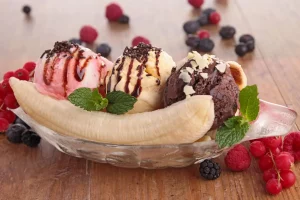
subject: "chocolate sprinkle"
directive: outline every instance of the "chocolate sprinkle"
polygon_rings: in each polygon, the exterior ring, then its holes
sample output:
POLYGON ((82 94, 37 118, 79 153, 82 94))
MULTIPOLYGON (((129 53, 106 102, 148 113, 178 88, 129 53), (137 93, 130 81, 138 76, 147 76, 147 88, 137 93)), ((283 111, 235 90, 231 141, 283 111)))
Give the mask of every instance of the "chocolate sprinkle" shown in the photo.
POLYGON ((52 50, 47 50, 42 54, 41 59, 46 53, 46 58, 50 58, 51 57, 56 53, 58 54, 63 52, 70 53, 71 53, 70 50, 73 47, 78 47, 78 45, 73 43, 71 43, 67 41, 62 41, 64 42, 55 42, 54 47, 52 50))
POLYGON ((136 59, 140 62, 142 62, 146 59, 147 59, 149 51, 161 52, 160 51, 162 50, 159 48, 153 47, 149 44, 140 43, 135 47, 126 47, 123 53, 124 56, 127 56, 131 58, 136 59))

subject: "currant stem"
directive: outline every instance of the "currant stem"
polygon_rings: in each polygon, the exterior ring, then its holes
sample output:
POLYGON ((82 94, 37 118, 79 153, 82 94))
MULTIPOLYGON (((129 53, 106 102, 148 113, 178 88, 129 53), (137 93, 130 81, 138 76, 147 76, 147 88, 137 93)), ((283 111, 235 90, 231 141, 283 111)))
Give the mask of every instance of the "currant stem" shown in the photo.
POLYGON ((273 155, 270 149, 269 150, 270 156, 273 163, 273 167, 274 166, 278 176, 278 182, 279 184, 281 179, 282 179, 280 175, 280 169, 279 171, 275 163, 273 155))

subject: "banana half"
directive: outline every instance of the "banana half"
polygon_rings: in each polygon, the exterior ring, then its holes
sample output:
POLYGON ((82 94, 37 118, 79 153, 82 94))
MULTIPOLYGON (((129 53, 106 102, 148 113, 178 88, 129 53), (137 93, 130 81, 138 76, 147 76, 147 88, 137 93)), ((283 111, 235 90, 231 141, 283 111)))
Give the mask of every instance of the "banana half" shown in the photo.
POLYGON ((214 120, 214 104, 210 95, 197 95, 186 99, 166 108, 150 112, 122 115, 118 115, 102 112, 89 112, 75 106, 66 100, 58 100, 42 94, 37 91, 33 83, 11 78, 10 84, 21 107, 28 115, 40 124, 53 130, 60 134, 68 135, 76 137, 104 143, 117 144, 139 144, 143 145, 156 144, 167 144, 190 143, 195 141, 204 136, 210 129, 214 120))
POLYGON ((229 62, 225 62, 230 65, 229 66, 231 71, 231 73, 234 79, 240 90, 241 90, 245 87, 247 86, 247 78, 241 66, 241 65, 236 62, 232 61, 227 61, 229 62))

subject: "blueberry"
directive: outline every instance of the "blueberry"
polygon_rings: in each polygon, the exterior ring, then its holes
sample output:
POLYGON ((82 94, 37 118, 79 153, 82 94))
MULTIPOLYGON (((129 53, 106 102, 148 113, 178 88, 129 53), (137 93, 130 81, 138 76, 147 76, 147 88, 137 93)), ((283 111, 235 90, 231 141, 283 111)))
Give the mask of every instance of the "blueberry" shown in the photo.
POLYGON ((14 123, 15 124, 19 124, 23 125, 28 129, 30 129, 30 126, 26 124, 23 120, 18 117, 17 117, 14 123))
POLYGON ((200 39, 199 44, 197 46, 197 50, 201 51, 202 52, 210 52, 212 51, 214 47, 214 43, 211 39, 207 38, 203 38, 205 39, 200 39))
POLYGON ((248 51, 248 52, 252 52, 255 48, 255 44, 254 41, 250 41, 246 43, 246 44, 248 51))
POLYGON ((193 36, 188 36, 188 38, 186 40, 186 45, 192 48, 196 48, 198 45, 200 41, 199 37, 192 35, 193 36))
POLYGON ((184 31, 188 34, 192 34, 196 32, 197 32, 197 31, 200 27, 197 21, 186 21, 188 22, 184 23, 183 27, 184 31))
POLYGON ((31 7, 27 5, 24 5, 22 9, 23 12, 27 15, 29 15, 31 11, 31 7))
POLYGON ((197 20, 198 24, 201 26, 208 25, 209 23, 209 16, 207 15, 202 13, 198 19, 197 20))
POLYGON ((130 19, 129 20, 129 16, 125 15, 122 15, 118 20, 119 23, 124 24, 128 24, 130 19))
POLYGON ((201 12, 204 14, 208 16, 209 17, 211 13, 216 12, 216 10, 212 8, 209 8, 205 9, 201 12))
POLYGON ((239 38, 239 42, 246 43, 250 41, 256 42, 255 41, 255 40, 253 36, 249 34, 245 34, 243 35, 239 38))
POLYGON ((220 29, 219 33, 223 40, 224 39, 229 39, 233 38, 236 32, 235 28, 231 26, 224 26, 220 29))
POLYGON ((236 54, 241 57, 245 55, 248 51, 247 45, 245 43, 241 43, 237 45, 236 44, 235 50, 236 54))
POLYGON ((22 133, 24 133, 27 129, 24 125, 20 124, 14 124, 12 125, 7 129, 6 134, 8 140, 13 143, 21 143, 22 141, 22 133))
POLYGON ((82 41, 81 40, 76 38, 73 38, 68 41, 71 43, 81 45, 82 43, 82 41))
POLYGON ((28 146, 31 147, 37 147, 40 142, 41 139, 39 135, 38 135, 34 132, 31 130, 29 130, 23 133, 21 138, 23 143, 28 146))
POLYGON ((106 57, 108 57, 111 51, 111 47, 107 44, 105 43, 100 44, 98 47, 97 45, 96 52, 101 54, 101 56, 106 57))

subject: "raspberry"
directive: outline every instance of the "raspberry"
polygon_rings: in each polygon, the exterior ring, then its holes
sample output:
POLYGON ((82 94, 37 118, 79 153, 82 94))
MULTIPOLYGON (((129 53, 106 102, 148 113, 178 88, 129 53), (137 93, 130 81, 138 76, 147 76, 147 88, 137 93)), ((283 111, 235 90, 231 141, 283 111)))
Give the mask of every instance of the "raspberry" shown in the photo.
POLYGON ((290 155, 286 154, 284 154, 280 153, 280 154, 276 156, 274 160, 276 165, 277 169, 282 170, 289 170, 291 167, 293 163, 290 155))
POLYGON ((10 88, 9 79, 8 81, 7 79, 3 81, 0 85, 1 89, 2 88, 6 95, 12 93, 13 93, 13 91, 11 87, 10 88))
POLYGON ((211 24, 218 24, 221 19, 221 17, 219 13, 215 12, 211 13, 209 16, 209 20, 211 24))
POLYGON ((106 18, 110 21, 118 21, 119 18, 122 17, 123 13, 122 9, 119 5, 115 3, 113 3, 109 4, 106 8, 106 18))
POLYGON ((266 150, 267 151, 265 146, 263 142, 259 141, 255 141, 250 144, 250 148, 249 149, 251 153, 253 156, 258 158, 259 157, 264 156, 262 155, 266 154, 266 150))
POLYGON ((288 170, 289 171, 281 171, 280 174, 281 179, 280 181, 283 188, 288 188, 294 185, 296 181, 296 177, 294 173, 292 171, 288 170))
POLYGON ((25 69, 26 70, 30 73, 35 70, 36 64, 35 62, 28 62, 24 64, 23 69, 25 69))
POLYGON ((87 43, 93 43, 96 39, 98 37, 98 33, 96 29, 93 27, 89 25, 85 25, 87 26, 83 26, 80 31, 80 40, 87 43))
POLYGON ((259 163, 259 168, 263 171, 265 171, 273 167, 273 162, 271 158, 271 155, 268 153, 264 155, 260 158, 259 163))
POLYGON ((150 41, 146 38, 142 36, 136 36, 132 41, 132 46, 136 46, 140 43, 150 44, 150 41))
POLYGON ((200 39, 207 38, 211 37, 210 36, 209 32, 206 30, 202 30, 197 33, 197 34, 200 39))
POLYGON ((268 193, 274 195, 279 194, 282 190, 282 186, 279 180, 275 179, 271 179, 267 182, 266 186, 266 189, 268 193))
POLYGON ((204 0, 188 0, 188 3, 194 7, 195 8, 200 8, 204 2, 204 0))
POLYGON ((14 95, 15 94, 9 94, 5 97, 4 101, 5 105, 9 108, 11 109, 15 109, 19 107, 19 105, 14 95))
POLYGON ((280 147, 282 143, 282 138, 280 137, 266 137, 268 138, 263 138, 261 139, 262 141, 268 148, 273 149, 280 147))
POLYGON ((283 151, 289 152, 294 158, 295 161, 300 161, 300 132, 293 132, 285 136, 283 144, 283 151))
POLYGON ((0 114, 0 118, 3 118, 7 120, 10 124, 14 122, 16 118, 16 116, 12 111, 8 110, 3 110, 5 111, 1 111, 0 114))
POLYGON ((0 118, 0 133, 3 132, 4 132, 8 129, 9 125, 9 123, 6 119, 2 118, 0 118))
POLYGON ((264 181, 267 182, 271 179, 277 179, 278 177, 277 171, 273 168, 269 169, 265 171, 264 170, 263 177, 264 181))
POLYGON ((225 163, 227 167, 233 171, 241 171, 245 170, 250 167, 251 162, 251 158, 248 151, 243 145, 239 144, 235 146, 235 147, 228 151, 228 152, 225 158, 225 163))
POLYGON ((14 76, 14 72, 12 71, 8 71, 10 72, 6 72, 3 77, 3 81, 4 80, 8 79, 14 76))
POLYGON ((3 99, 1 97, 0 100, 0 111, 2 111, 6 110, 6 106, 3 99))
POLYGON ((6 93, 2 87, 1 83, 0 86, 0 99, 4 99, 6 97, 6 93))
POLYGON ((28 81, 30 77, 29 72, 25 69, 19 69, 14 72, 14 77, 20 80, 23 80, 28 81))

